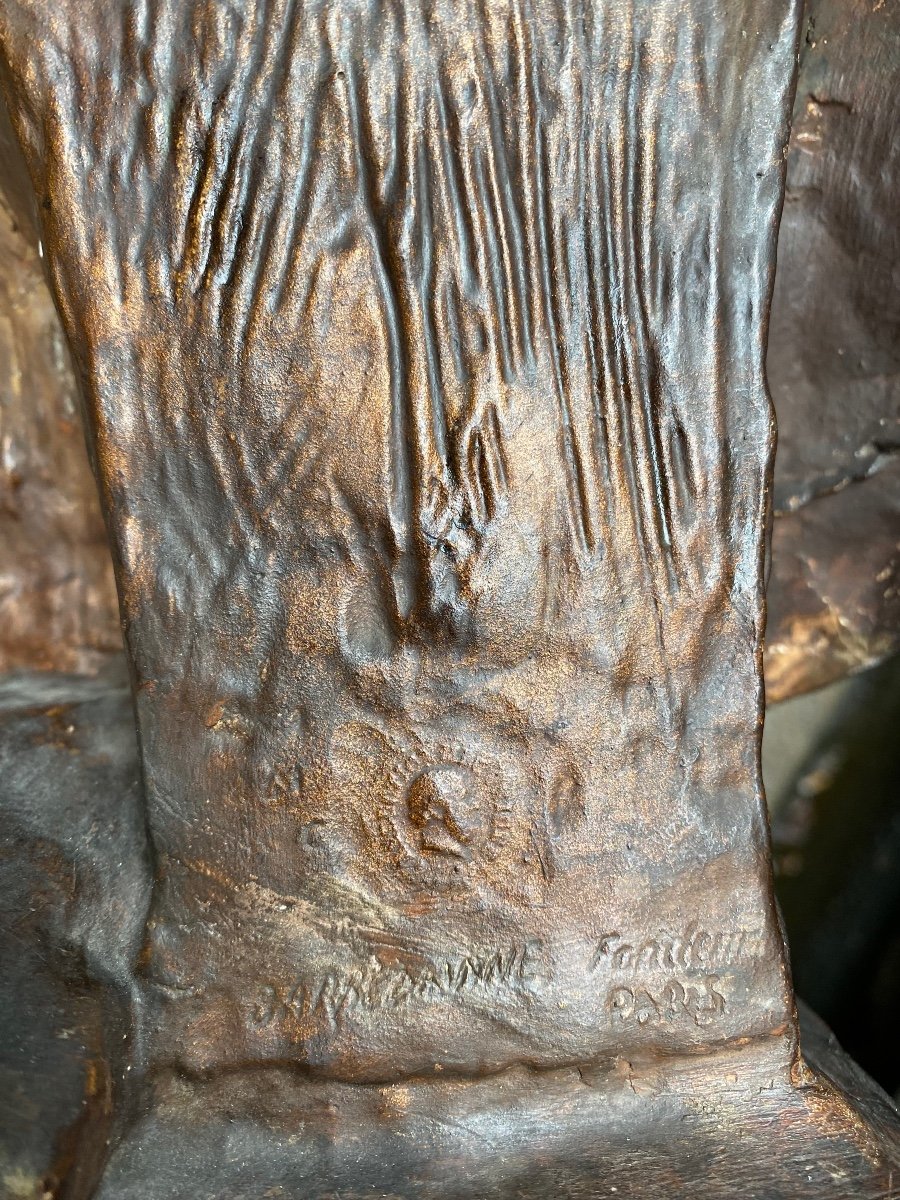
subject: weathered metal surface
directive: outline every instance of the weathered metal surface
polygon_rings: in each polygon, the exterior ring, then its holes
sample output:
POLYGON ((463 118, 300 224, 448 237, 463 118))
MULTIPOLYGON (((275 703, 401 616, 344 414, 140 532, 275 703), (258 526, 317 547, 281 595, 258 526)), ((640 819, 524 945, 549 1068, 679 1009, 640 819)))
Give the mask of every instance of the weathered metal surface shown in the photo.
POLYGON ((775 521, 766 664, 767 696, 773 701, 808 690, 878 660, 900 645, 900 333, 897 279, 900 271, 900 87, 900 6, 878 0, 810 0, 807 9, 788 165, 785 207, 781 223, 767 366, 780 431, 775 476, 775 521))
POLYGON ((824 1073, 805 1070, 795 1087, 758 1075, 744 1057, 723 1055, 713 1084, 708 1064, 659 1063, 632 1076, 630 1063, 622 1062, 622 1086, 612 1094, 588 1072, 514 1073, 509 1077, 461 1085, 451 1082, 352 1090, 332 1083, 312 1085, 300 1096, 274 1071, 247 1078, 239 1090, 227 1076, 208 1086, 171 1077, 160 1083, 157 1106, 112 1160, 97 1200, 191 1200, 202 1189, 222 1200, 257 1200, 261 1180, 277 1200, 362 1200, 373 1195, 391 1200, 545 1200, 548 1196, 575 1200, 645 1200, 649 1196, 727 1200, 763 1197, 768 1200, 886 1200, 893 1195, 900 1156, 897 1109, 827 1040, 827 1032, 814 1023, 803 1034, 824 1073), (235 1110, 249 1101, 253 1120, 235 1119, 235 1110), (842 1092, 825 1071, 842 1080, 842 1092))
POLYGON ((96 671, 122 643, 108 543, 85 450, 83 422, 65 340, 40 262, 27 177, 3 107, 0 103, 0 672, 24 667, 78 671, 96 671))
POLYGON ((131 1005, 137 985, 133 973, 149 899, 150 873, 131 704, 126 684, 48 674, 5 676, 0 682, 0 1106, 0 1197, 7 1200, 89 1196, 107 1152, 107 1145, 126 1112, 121 1084, 130 1077, 131 1005))
POLYGON ((706 1050, 741 1038, 762 1040, 785 1065, 794 1045, 791 1005, 770 892, 757 754, 764 477, 773 445, 761 339, 771 285, 797 13, 774 0, 731 8, 724 20, 708 2, 567 5, 400 8, 392 19, 358 5, 150 5, 139 19, 119 3, 6 3, 2 21, 12 106, 34 179, 51 276, 84 386, 123 600, 158 877, 148 932, 146 1005, 152 1057, 201 1072, 270 1059, 351 1081, 706 1050))
POLYGON ((900 588, 898 584, 900 513, 900 461, 894 460, 882 467, 874 477, 839 492, 819 497, 773 523, 772 554, 781 567, 768 592, 766 699, 775 702, 825 684, 881 660, 897 650, 900 625, 900 588))
MULTIPOLYGON (((134 1119, 106 1165, 98 1196, 258 1195, 261 1181, 287 1195, 445 1195, 451 1166, 454 1195, 601 1195, 629 1138, 639 1149, 621 1192, 733 1189, 736 1171, 774 1196, 795 1196, 801 1162, 813 1195, 832 1195, 852 1175, 859 1195, 880 1194, 897 1157, 886 1127, 803 1066, 771 883, 760 778, 762 572, 773 427, 762 366, 799 14, 780 0, 518 5, 253 3, 4 0, 0 31, 11 110, 29 162, 53 286, 82 382, 122 601, 136 703, 155 880, 138 972, 112 953, 132 1021, 135 1086, 110 1111, 134 1119), (501 1139, 513 1158, 484 1155, 501 1139)), ((133 931, 140 895, 126 878, 125 913, 133 931)))
MULTIPOLYGON (((898 443, 896 271, 900 256, 900 234, 892 214, 900 189, 897 161, 899 18, 897 7, 874 0, 808 0, 789 156, 786 208, 781 227, 767 370, 779 425, 775 496, 776 505, 765 666, 769 703, 806 691, 882 658, 898 645, 897 536, 900 502, 895 470, 882 474, 898 443)), ((5 134, 0 137, 0 276, 4 281, 4 353, 0 355, 0 418, 4 449, 3 503, 0 507, 0 665, 93 670, 120 644, 113 584, 94 486, 86 467, 71 368, 37 255, 32 209, 5 134)))
POLYGON ((613 1081, 604 1070, 515 1071, 479 1081, 428 1079, 383 1086, 316 1084, 282 1064, 197 1081, 163 1070, 132 1090, 141 1054, 128 1040, 130 1010, 141 994, 134 964, 150 887, 131 702, 125 688, 50 675, 8 679, 0 689, 0 821, 5 837, 0 869, 0 923, 4 969, 0 978, 0 1191, 4 1199, 193 1200, 202 1195, 224 1200, 324 1200, 339 1197, 622 1197, 645 1200, 648 1195, 728 1200, 738 1197, 884 1200, 900 1165, 897 1109, 847 1059, 813 1018, 801 1028, 806 1065, 794 1071, 794 1085, 742 1052, 689 1062, 617 1060, 613 1081), (101 1178, 109 1137, 114 1152, 101 1178))

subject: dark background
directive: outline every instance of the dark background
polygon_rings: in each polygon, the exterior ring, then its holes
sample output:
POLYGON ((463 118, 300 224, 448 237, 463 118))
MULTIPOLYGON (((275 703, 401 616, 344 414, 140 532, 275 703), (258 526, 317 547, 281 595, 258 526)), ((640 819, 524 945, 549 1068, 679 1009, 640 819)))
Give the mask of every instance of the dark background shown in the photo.
POLYGON ((900 1093, 900 701, 900 655, 868 671, 813 694, 773 707, 768 716, 763 766, 770 794, 776 887, 787 929, 797 993, 831 1026, 848 1052, 892 1095, 900 1093))

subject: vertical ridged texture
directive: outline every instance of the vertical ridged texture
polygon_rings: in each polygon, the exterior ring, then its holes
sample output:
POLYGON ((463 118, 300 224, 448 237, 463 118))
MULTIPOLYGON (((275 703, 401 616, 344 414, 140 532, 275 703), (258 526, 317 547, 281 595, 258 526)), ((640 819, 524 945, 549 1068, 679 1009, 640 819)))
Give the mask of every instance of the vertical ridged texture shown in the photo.
MULTIPOLYGON (((584 574, 606 559, 605 571, 632 585, 640 578, 664 615, 684 589, 732 588, 735 570, 752 597, 758 557, 759 462, 768 452, 769 417, 760 374, 760 258, 755 195, 772 191, 732 132, 750 130, 769 98, 750 95, 738 82, 771 34, 748 9, 713 6, 468 4, 333 7, 282 0, 251 5, 115 4, 92 27, 63 4, 52 16, 55 38, 40 45, 53 98, 25 127, 34 146, 59 150, 44 164, 50 225, 59 219, 66 255, 55 264, 64 301, 90 314, 94 340, 127 331, 133 311, 207 344, 214 378, 192 375, 199 363, 165 363, 176 384, 130 400, 127 421, 108 404, 99 421, 117 456, 146 455, 163 437, 203 445, 223 498, 259 492, 266 515, 315 468, 299 448, 302 411, 315 401, 315 382, 303 377, 318 305, 339 294, 333 275, 343 252, 355 259, 353 284, 341 300, 366 304, 380 330, 390 406, 387 434, 390 482, 382 517, 400 620, 419 610, 464 621, 474 602, 465 587, 489 526, 510 508, 509 460, 519 428, 539 406, 542 442, 559 478, 544 525, 552 553, 584 574), (252 445, 243 445, 228 397, 215 397, 215 374, 236 380, 279 374, 252 445)), ((767 172, 778 174, 776 128, 767 172)))
POLYGON ((315 873, 372 898, 416 893, 378 838, 386 822, 414 858, 398 762, 469 771, 502 794, 513 844, 444 906, 434 926, 461 938, 495 912, 513 920, 541 888, 548 926, 578 924, 578 871, 626 914, 643 886, 678 887, 678 872, 734 850, 745 855, 745 902, 769 923, 756 763, 764 480, 773 440, 762 363, 796 13, 774 0, 614 0, 596 4, 471 0, 321 3, 310 0, 21 4, 5 0, 3 34, 19 127, 42 204, 57 294, 85 383, 135 669, 151 816, 164 882, 174 868, 240 888, 247 876, 327 910, 315 873), (321 828, 332 858, 312 868, 295 831, 321 828), (553 867, 571 833, 572 880, 553 867), (644 865, 622 866, 633 837, 644 865))

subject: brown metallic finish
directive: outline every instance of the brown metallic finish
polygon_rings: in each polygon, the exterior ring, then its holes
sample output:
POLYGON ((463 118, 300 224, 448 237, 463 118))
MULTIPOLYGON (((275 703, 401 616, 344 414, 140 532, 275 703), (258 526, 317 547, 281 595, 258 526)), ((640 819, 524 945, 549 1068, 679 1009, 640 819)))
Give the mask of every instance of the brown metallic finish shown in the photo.
POLYGON ((99 670, 122 645, 118 611, 107 539, 85 450, 81 407, 62 328, 47 286, 33 223, 34 197, 4 108, 0 103, 0 672, 26 668, 89 672, 99 670))
POLYGON ((897 1109, 848 1059, 812 1014, 801 1012, 803 1059, 786 1078, 750 1046, 687 1059, 617 1060, 613 1072, 587 1065, 555 1071, 514 1070, 469 1081, 440 1076, 382 1086, 313 1082, 285 1064, 249 1067, 198 1080, 168 1069, 152 1070, 141 1085, 128 1015, 139 985, 133 973, 150 884, 130 698, 122 686, 44 674, 17 677, 0 684, 0 821, 5 835, 0 863, 0 1080, 0 1194, 13 1200, 26 1197, 115 1200, 235 1200, 385 1197, 513 1198, 695 1196, 710 1200, 764 1196, 773 1200, 882 1200, 890 1195, 900 1160, 897 1109))
POLYGON ((204 1073, 247 1061, 283 1060, 329 1078, 378 1081, 442 1071, 460 1074, 709 1049, 739 1038, 780 1040, 786 1065, 793 1041, 790 1001, 772 908, 757 754, 764 478, 774 444, 761 341, 781 191, 797 15, 779 3, 745 5, 711 21, 707 4, 601 4, 586 14, 555 5, 401 8, 392 20, 358 5, 213 6, 158 0, 147 8, 6 3, 3 27, 13 110, 38 197, 52 281, 82 379, 119 580, 158 876, 148 930, 146 1004, 153 1056, 204 1073), (659 1019, 645 1019, 643 996, 661 997, 659 1019))
POLYGON ((880 0, 812 0, 807 4, 788 161, 785 206, 781 222, 767 366, 779 427, 775 480, 775 513, 766 654, 766 697, 773 702, 821 685, 875 662, 900 648, 900 477, 896 455, 900 444, 900 314, 897 301, 900 266, 900 88, 900 7, 880 0))
MULTIPOLYGON (((800 1057, 794 1001, 774 899, 759 765, 764 565, 774 428, 763 363, 800 12, 778 0, 616 0, 368 5, 358 1, 3 0, 0 31, 7 99, 28 162, 52 284, 79 377, 115 564, 135 701, 153 882, 145 924, 139 886, 126 904, 129 958, 101 982, 130 1012, 125 1064, 92 1136, 109 1138, 109 1158, 70 1190, 102 1197, 243 1196, 603 1195, 617 1158, 633 1135, 644 1186, 719 1195, 740 1170, 774 1197, 793 1195, 801 1170, 821 1197, 851 1175, 874 1197, 897 1161, 893 1110, 874 1095, 853 1103, 800 1057)), ((56 716, 38 709, 23 716, 57 736, 56 716)))
MULTIPOLYGON (((900 35, 896 7, 874 1, 808 0, 804 13, 799 76, 788 159, 787 208, 781 224, 767 368, 780 430, 775 472, 775 517, 765 661, 767 702, 774 703, 871 664, 897 646, 897 531, 899 497, 890 477, 877 478, 896 448, 898 401, 893 280, 900 252, 892 210, 897 193, 895 76, 900 35), (866 561, 854 561, 861 545, 866 561), (828 528, 827 543, 816 531, 828 528)), ((33 200, 9 129, 0 136, 0 268, 6 277, 7 350, 0 358, 0 415, 4 444, 4 496, 0 520, 0 571, 2 575, 0 664, 95 671, 119 645, 117 608, 100 517, 85 464, 72 371, 40 266, 33 200)))

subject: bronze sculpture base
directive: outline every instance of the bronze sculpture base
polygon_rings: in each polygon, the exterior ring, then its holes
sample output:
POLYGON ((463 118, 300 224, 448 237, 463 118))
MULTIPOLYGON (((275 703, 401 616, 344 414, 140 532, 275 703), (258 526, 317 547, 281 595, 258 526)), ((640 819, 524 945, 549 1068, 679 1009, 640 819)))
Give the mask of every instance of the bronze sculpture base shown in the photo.
POLYGON ((207 1085, 171 1078, 160 1082, 154 1113, 139 1123, 111 1161, 98 1197, 108 1200, 208 1196, 251 1199, 261 1196, 304 1198, 408 1197, 627 1198, 665 1197, 868 1198, 893 1196, 893 1178, 900 1178, 900 1146, 891 1104, 853 1068, 814 1017, 808 1043, 821 1068, 805 1072, 802 1084, 775 1077, 749 1054, 677 1064, 620 1064, 620 1077, 612 1087, 604 1074, 596 1087, 589 1071, 533 1074, 515 1070, 482 1082, 430 1081, 385 1088, 299 1084, 288 1072, 270 1071, 227 1076, 207 1085), (831 1082, 825 1071, 846 1079, 845 1089, 831 1082))
POLYGON ((602 1068, 539 1072, 516 1069, 473 1081, 440 1076, 384 1086, 319 1082, 285 1066, 235 1068, 201 1080, 163 1069, 139 1079, 140 1047, 129 1044, 130 1008, 141 1001, 134 970, 152 871, 145 844, 130 700, 123 681, 39 675, 7 678, 0 686, 0 800, 7 837, 0 881, 1 928, 7 931, 2 1004, 0 1190, 3 1196, 162 1200, 359 1197, 678 1197, 857 1198, 893 1197, 900 1186, 900 1120, 892 1103, 850 1062, 818 1019, 804 1015, 803 1062, 789 1077, 763 1043, 693 1059, 605 1063, 602 1068))

